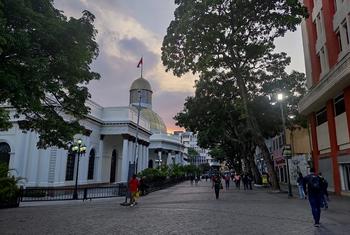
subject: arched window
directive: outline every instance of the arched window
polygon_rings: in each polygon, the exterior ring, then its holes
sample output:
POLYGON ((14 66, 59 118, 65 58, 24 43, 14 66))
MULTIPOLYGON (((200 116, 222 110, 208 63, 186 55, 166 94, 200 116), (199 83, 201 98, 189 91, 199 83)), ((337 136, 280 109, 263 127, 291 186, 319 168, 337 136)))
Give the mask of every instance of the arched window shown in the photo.
POLYGON ((115 182, 116 172, 117 157, 117 153, 116 150, 113 150, 112 154, 111 163, 110 177, 110 181, 111 183, 115 182))
POLYGON ((4 163, 7 167, 9 165, 10 157, 11 148, 10 147, 7 143, 3 142, 1 142, 0 145, 0 163, 4 163))
POLYGON ((89 156, 88 171, 88 180, 90 180, 94 178, 94 170, 95 154, 95 150, 93 149, 91 149, 89 156))
POLYGON ((66 174, 65 179, 66 181, 70 181, 73 180, 74 174, 75 158, 75 154, 69 150, 67 158, 66 170, 66 174))

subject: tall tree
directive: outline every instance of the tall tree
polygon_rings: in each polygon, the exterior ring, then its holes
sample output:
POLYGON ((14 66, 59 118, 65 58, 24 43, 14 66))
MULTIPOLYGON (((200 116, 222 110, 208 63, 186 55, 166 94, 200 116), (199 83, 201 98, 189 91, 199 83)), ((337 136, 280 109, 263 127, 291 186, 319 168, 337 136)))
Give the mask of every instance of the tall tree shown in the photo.
POLYGON ((175 75, 180 76, 190 71, 194 73, 202 73, 213 72, 225 74, 227 80, 235 81, 233 86, 237 86, 242 102, 242 113, 245 118, 247 128, 252 134, 255 142, 262 150, 274 189, 279 189, 278 181, 268 149, 265 144, 261 129, 251 111, 249 104, 253 97, 260 92, 262 83, 268 74, 274 74, 283 70, 285 66, 289 64, 290 60, 285 53, 274 53, 274 39, 284 35, 287 30, 296 30, 296 25, 300 23, 307 12, 298 0, 253 0, 249 1, 243 0, 202 0, 198 1, 180 0, 174 0, 178 6, 175 11, 175 18, 170 24, 166 35, 163 40, 162 55, 162 60, 167 70, 172 70, 175 75))
MULTIPOLYGON (((92 61, 98 54, 98 47, 95 38, 97 32, 93 25, 95 17, 89 11, 84 11, 82 17, 78 19, 74 18, 67 19, 60 11, 54 8, 52 0, 0 0, 0 103, 9 104, 17 110, 20 126, 24 130, 37 131, 40 135, 38 146, 43 148, 55 145, 59 147, 65 147, 67 142, 73 139, 74 134, 81 133, 84 129, 78 122, 90 111, 84 103, 90 95, 86 86, 88 82, 94 79, 99 79, 99 74, 91 71, 90 65, 92 61)), ((2 105, 0 109, 0 129, 6 129, 10 127, 9 115, 2 105)))

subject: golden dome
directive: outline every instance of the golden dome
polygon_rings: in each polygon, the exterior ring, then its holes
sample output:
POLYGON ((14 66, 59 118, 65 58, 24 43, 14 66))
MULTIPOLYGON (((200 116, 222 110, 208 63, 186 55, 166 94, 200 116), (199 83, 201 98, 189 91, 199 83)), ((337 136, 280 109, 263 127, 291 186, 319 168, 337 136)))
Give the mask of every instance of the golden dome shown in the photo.
POLYGON ((132 84, 130 88, 130 92, 132 90, 147 90, 152 92, 151 86, 149 82, 145 79, 141 77, 137 79, 132 83, 132 84))
POLYGON ((147 108, 143 108, 142 110, 141 108, 141 115, 145 118, 150 122, 150 127, 152 132, 154 133, 156 132, 167 133, 166 125, 160 116, 152 110, 147 108))

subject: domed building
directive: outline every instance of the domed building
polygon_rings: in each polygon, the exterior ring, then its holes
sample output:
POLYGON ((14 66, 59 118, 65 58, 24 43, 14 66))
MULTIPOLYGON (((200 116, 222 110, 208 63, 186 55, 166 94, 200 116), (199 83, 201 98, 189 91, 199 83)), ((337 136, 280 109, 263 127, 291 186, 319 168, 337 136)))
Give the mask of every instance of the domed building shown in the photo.
POLYGON ((167 133, 166 125, 162 119, 157 113, 152 110, 152 91, 150 83, 145 79, 141 77, 141 78, 136 79, 132 84, 130 88, 130 106, 134 107, 138 107, 139 103, 140 104, 141 110, 141 115, 146 119, 149 121, 151 130, 154 133, 167 133))
POLYGON ((34 131, 22 132, 18 124, 24 117, 17 117, 15 109, 7 104, 0 104, 5 108, 9 110, 13 127, 5 131, 0 131, 0 163, 6 164, 13 171, 15 175, 26 179, 22 186, 29 187, 71 187, 75 185, 92 185, 125 182, 130 178, 130 166, 136 167, 136 172, 166 164, 187 164, 184 160, 184 146, 178 137, 167 133, 166 125, 160 116, 152 110, 152 96, 153 92, 150 83, 142 77, 135 80, 130 87, 130 103, 126 106, 104 107, 90 100, 86 100, 86 104, 90 109, 90 113, 79 123, 85 127, 86 132, 74 136, 73 143, 78 141, 86 146, 86 156, 82 157, 78 155, 67 146, 69 150, 53 146, 46 149, 38 149, 36 145, 40 135, 34 131), (140 107, 140 115, 138 119, 138 108, 140 107))
POLYGON ((184 146, 181 142, 178 136, 176 136, 167 133, 167 129, 165 124, 161 117, 157 113, 152 110, 152 96, 153 92, 150 84, 147 80, 141 77, 134 81, 131 85, 130 90, 130 99, 129 104, 131 108, 137 110, 140 106, 140 116, 148 121, 150 125, 150 129, 152 133, 150 139, 149 154, 149 158, 148 167, 151 168, 161 165, 172 164, 176 163, 179 164, 185 164, 184 157, 184 146))

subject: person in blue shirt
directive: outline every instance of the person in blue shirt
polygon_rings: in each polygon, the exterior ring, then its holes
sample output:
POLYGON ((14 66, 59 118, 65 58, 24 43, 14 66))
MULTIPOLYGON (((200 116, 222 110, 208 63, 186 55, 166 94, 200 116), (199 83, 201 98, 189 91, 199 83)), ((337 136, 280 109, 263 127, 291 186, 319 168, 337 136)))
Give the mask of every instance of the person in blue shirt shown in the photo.
POLYGON ((320 226, 321 206, 323 194, 323 189, 322 180, 315 172, 313 168, 310 169, 310 174, 305 177, 303 181, 304 185, 305 193, 308 197, 309 203, 311 207, 314 220, 314 224, 315 228, 320 226))

